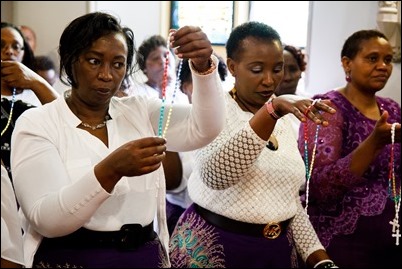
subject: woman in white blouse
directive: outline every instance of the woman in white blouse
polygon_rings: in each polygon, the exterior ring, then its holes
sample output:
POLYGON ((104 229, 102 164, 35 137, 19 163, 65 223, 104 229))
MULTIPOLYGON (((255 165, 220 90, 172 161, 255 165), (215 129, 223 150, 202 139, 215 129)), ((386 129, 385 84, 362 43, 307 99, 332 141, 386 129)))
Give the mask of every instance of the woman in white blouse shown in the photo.
POLYGON ((175 106, 169 122, 166 115, 171 107, 159 99, 140 96, 119 98, 114 96, 124 78, 132 73, 134 59, 134 35, 131 29, 121 26, 118 19, 106 13, 94 12, 79 17, 71 22, 61 35, 59 50, 62 68, 71 87, 64 97, 42 107, 28 111, 21 116, 16 126, 13 136, 12 164, 16 193, 25 218, 24 250, 27 267, 113 267, 124 268, 169 267, 169 260, 167 255, 168 239, 165 210, 165 179, 161 164, 166 150, 181 151, 193 150, 206 145, 218 135, 223 126, 225 113, 221 86, 216 68, 217 59, 213 57, 211 43, 199 27, 184 27, 171 33, 171 43, 179 57, 191 58, 195 84, 193 105, 175 106), (158 136, 159 130, 167 128, 165 137, 158 136), (153 228, 153 219, 157 220, 156 235, 153 228))

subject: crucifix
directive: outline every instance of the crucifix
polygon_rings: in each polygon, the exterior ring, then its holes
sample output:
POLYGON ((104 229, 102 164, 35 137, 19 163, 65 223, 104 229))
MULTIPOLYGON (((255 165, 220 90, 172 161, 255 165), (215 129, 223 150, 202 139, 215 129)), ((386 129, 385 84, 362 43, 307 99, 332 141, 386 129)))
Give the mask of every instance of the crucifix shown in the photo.
POLYGON ((394 219, 392 220, 394 221, 391 221, 388 223, 392 225, 392 231, 394 234, 397 228, 399 231, 400 224, 399 226, 398 220, 394 219))
POLYGON ((400 232, 399 234, 399 229, 397 229, 395 233, 392 234, 392 237, 395 237, 396 241, 396 244, 398 247, 399 243, 399 239, 401 236, 400 232))

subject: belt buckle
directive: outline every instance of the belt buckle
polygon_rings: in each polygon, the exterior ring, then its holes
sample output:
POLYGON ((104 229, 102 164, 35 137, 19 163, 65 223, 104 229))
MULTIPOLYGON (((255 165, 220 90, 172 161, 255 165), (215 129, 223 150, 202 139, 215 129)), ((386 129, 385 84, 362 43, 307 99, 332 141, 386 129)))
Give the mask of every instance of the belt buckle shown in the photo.
POLYGON ((263 234, 265 238, 270 239, 276 239, 281 233, 281 227, 279 223, 275 222, 271 222, 267 224, 266 225, 263 230, 263 234))
POLYGON ((142 226, 139 224, 126 224, 121 227, 120 232, 120 236, 118 244, 118 248, 121 250, 133 250, 140 246, 142 241, 141 240, 141 234, 142 226))

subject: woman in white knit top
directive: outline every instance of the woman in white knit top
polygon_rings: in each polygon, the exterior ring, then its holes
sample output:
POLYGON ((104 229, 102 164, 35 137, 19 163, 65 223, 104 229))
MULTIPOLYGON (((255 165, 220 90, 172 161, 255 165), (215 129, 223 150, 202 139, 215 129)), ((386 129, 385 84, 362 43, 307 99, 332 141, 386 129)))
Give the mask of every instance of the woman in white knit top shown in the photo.
POLYGON ((329 124, 320 112, 336 113, 325 100, 319 102, 294 95, 285 95, 272 99, 275 90, 283 76, 283 57, 280 37, 274 29, 262 23, 249 22, 239 26, 233 30, 226 45, 227 55, 227 65, 235 80, 234 88, 226 94, 226 125, 220 135, 209 145, 197 151, 194 169, 188 183, 188 189, 191 199, 195 202, 181 216, 170 241, 170 256, 173 267, 184 267, 225 268, 236 267, 259 268, 289 268, 296 265, 296 250, 308 267, 325 268, 335 267, 317 237, 300 202, 299 189, 305 178, 305 167, 293 135, 290 120, 284 115, 293 113, 300 121, 312 120, 324 126, 329 124))

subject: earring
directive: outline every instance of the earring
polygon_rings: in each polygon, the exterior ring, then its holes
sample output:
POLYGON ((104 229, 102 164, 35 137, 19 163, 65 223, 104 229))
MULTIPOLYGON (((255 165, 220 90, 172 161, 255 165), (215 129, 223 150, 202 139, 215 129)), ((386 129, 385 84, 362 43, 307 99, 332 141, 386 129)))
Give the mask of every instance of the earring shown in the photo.
POLYGON ((345 79, 349 84, 352 80, 350 75, 350 71, 349 71, 347 72, 346 73, 345 79))
POLYGON ((231 93, 233 99, 236 100, 236 89, 234 88, 232 88, 231 93))

